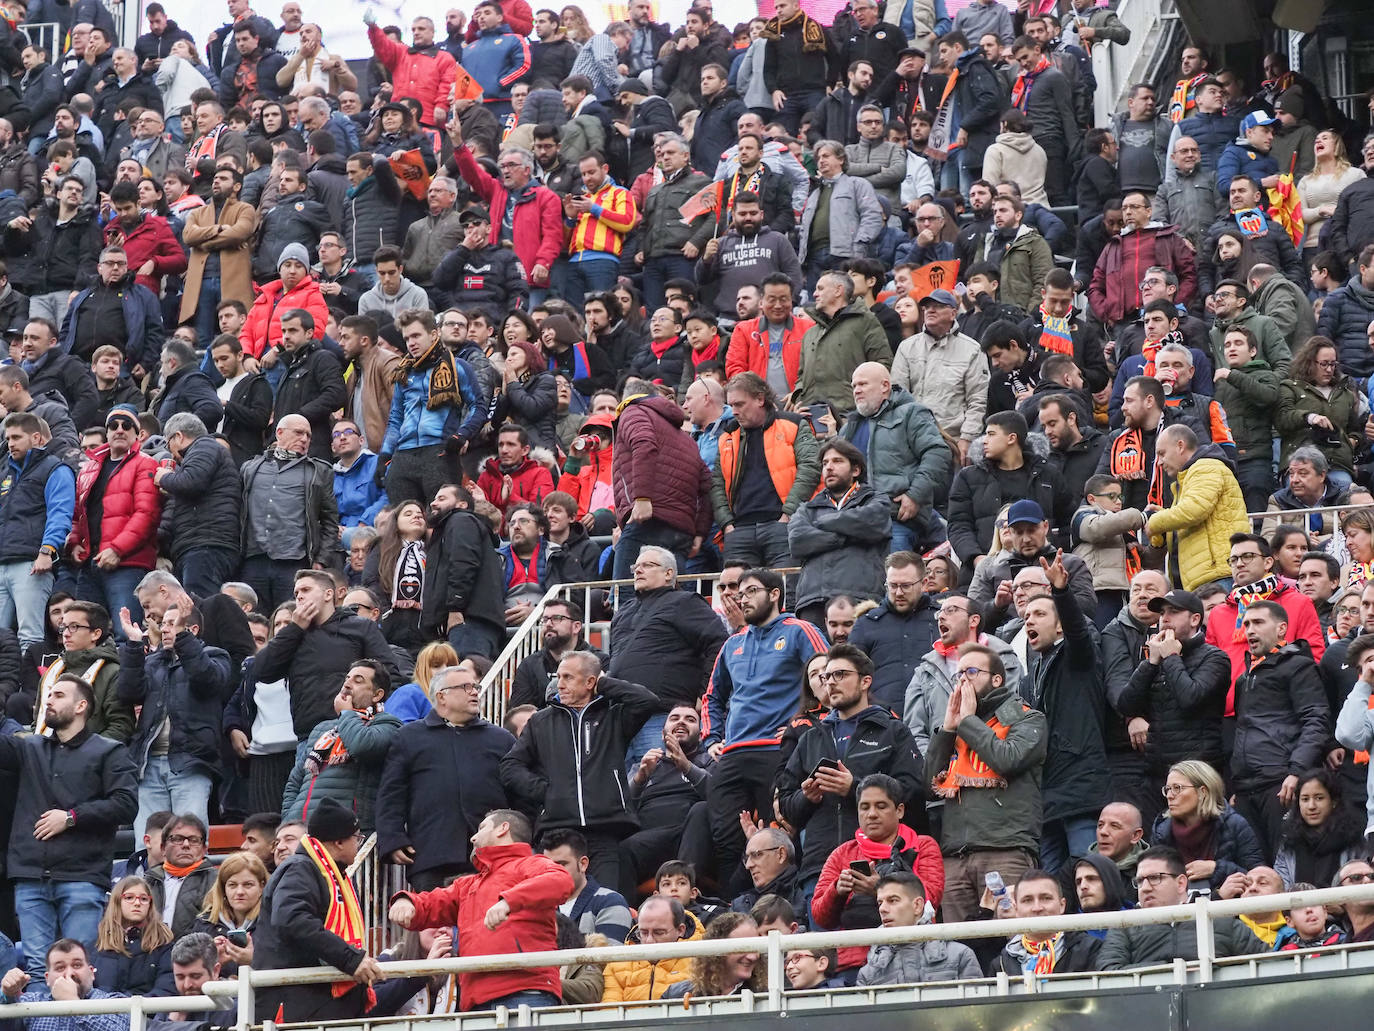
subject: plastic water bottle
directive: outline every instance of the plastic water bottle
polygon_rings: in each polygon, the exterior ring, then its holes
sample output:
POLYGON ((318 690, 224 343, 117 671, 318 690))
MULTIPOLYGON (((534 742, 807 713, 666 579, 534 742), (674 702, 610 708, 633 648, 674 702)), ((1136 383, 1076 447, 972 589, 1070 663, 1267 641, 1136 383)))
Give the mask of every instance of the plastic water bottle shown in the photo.
POLYGON ((990 871, 985 876, 985 885, 992 895, 996 912, 999 917, 1010 915, 1013 905, 1005 884, 999 871, 990 871))

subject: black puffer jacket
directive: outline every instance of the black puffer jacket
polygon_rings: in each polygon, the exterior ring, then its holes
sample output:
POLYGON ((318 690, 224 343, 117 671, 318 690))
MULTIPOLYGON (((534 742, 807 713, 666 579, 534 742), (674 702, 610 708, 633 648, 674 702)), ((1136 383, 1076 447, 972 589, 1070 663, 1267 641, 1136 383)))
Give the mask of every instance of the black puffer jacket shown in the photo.
POLYGON ((374 174, 357 187, 349 187, 345 194, 342 210, 342 230, 349 254, 358 265, 372 265, 374 252, 382 245, 400 246, 401 241, 398 233, 397 214, 402 195, 400 186, 387 158, 377 156, 374 160, 374 174))
POLYGON ((1235 687, 1235 734, 1231 758, 1232 785, 1239 790, 1252 790, 1276 785, 1290 775, 1298 776, 1322 764, 1329 735, 1328 727, 1331 717, 1322 683, 1306 640, 1299 640, 1283 646, 1237 679, 1235 687))
POLYGON ((545 371, 531 375, 528 379, 511 381, 499 406, 499 413, 493 424, 509 419, 525 428, 529 435, 533 446, 547 448, 556 454, 560 451, 557 436, 557 388, 553 373, 545 371))
POLYGON ((333 703, 346 672, 359 659, 368 658, 381 662, 396 683, 399 672, 390 648, 377 625, 369 620, 337 610, 323 624, 304 629, 294 622, 287 623, 254 657, 253 674, 257 681, 269 683, 287 677, 290 683, 290 702, 294 729, 298 739, 304 739, 317 723, 335 718, 333 703))
POLYGON ((489 524, 470 511, 452 510, 434 525, 426 551, 426 589, 423 594, 422 629, 440 638, 446 633, 448 612, 461 612, 467 620, 478 620, 503 635, 505 626, 503 565, 496 551, 489 524))
POLYGON ((88 727, 65 743, 55 736, 0 736, 0 770, 18 772, 19 784, 10 834, 6 871, 9 877, 109 885, 116 835, 121 825, 131 822, 137 814, 137 776, 126 746, 90 732, 88 727), (44 812, 54 809, 75 811, 75 826, 51 839, 38 840, 31 831, 44 812))
POLYGON ((235 686, 228 652, 206 645, 188 629, 180 631, 170 651, 164 648, 146 655, 142 642, 123 641, 118 648, 120 665, 117 692, 120 701, 131 706, 141 706, 138 725, 128 749, 142 777, 150 750, 166 719, 171 718, 168 758, 173 774, 194 773, 214 776, 219 768, 222 711, 235 686))
POLYGON ((650 685, 660 700, 658 711, 666 712, 675 704, 695 704, 703 693, 722 644, 728 636, 724 626, 707 601, 695 592, 667 587, 635 593, 634 600, 620 606, 613 617, 610 630, 611 664, 608 672, 619 678, 650 685))
POLYGON ((1049 652, 1041 653, 1032 677, 1022 678, 1021 690, 1028 703, 1045 714, 1049 735, 1042 783, 1045 822, 1097 813, 1113 797, 1104 744, 1105 688, 1098 635, 1079 606, 1070 589, 1051 591, 1063 630, 1063 640, 1049 652))
POLYGON ((341 363, 334 354, 323 349, 317 341, 311 341, 295 351, 283 354, 285 373, 277 388, 273 417, 278 420, 286 414, 300 414, 310 422, 312 434, 309 456, 316 459, 329 460, 331 453, 331 413, 342 407, 347 395, 341 363))
MULTIPOLYGON (((1215 890, 1233 873, 1243 873, 1267 862, 1254 830, 1246 820, 1228 805, 1223 805, 1213 837, 1211 857, 1217 865, 1207 883, 1215 890)), ((1172 818, 1166 809, 1155 821, 1149 836, 1150 844, 1177 847, 1172 818)))
POLYGON ((503 318, 505 313, 515 308, 527 308, 529 292, 526 272, 512 250, 489 245, 475 252, 460 243, 443 258, 433 273, 431 295, 438 302, 441 297, 444 303, 463 306, 482 305, 503 318))
POLYGON ((538 818, 538 829, 589 827, 605 832, 639 827, 624 771, 624 754, 634 736, 650 716, 661 710, 661 702, 650 689, 612 677, 603 677, 592 700, 580 712, 556 701, 532 716, 512 749, 500 762, 500 778, 512 800, 538 818))
MULTIPOLYGON (((1051 541, 1062 547, 1067 544, 1067 534, 1077 502, 1067 488, 1061 475, 1049 465, 1045 458, 1027 448, 1023 467, 1008 472, 994 467, 985 459, 979 459, 959 470, 951 487, 948 509, 949 539, 960 559, 966 561, 986 552, 992 544, 995 519, 1002 505, 1022 498, 1037 501, 1051 523, 1051 541)), ((1035 447, 1041 438, 1031 437, 1030 446, 1035 447)))
POLYGON ((159 486, 168 499, 163 511, 159 535, 169 548, 173 561, 178 561, 191 549, 206 547, 226 548, 238 552, 241 527, 241 486, 236 468, 229 452, 208 435, 195 440, 182 455, 176 469, 163 478, 159 486))
POLYGON ((1116 704, 1124 718, 1142 717, 1150 724, 1145 753, 1150 773, 1162 777, 1174 763, 1186 759, 1202 759, 1220 770, 1224 763, 1222 736, 1222 714, 1230 680, 1230 661, 1223 650, 1205 643, 1205 634, 1201 631, 1182 643, 1182 652, 1155 665, 1145 658, 1138 662, 1124 690, 1118 694, 1116 704))
MULTIPOLYGON (((329 228, 337 230, 341 228, 347 195, 350 184, 346 174, 346 161, 341 155, 329 154, 321 157, 306 174, 308 198, 324 205, 329 221, 329 228)), ((356 311, 356 297, 353 306, 356 311)))
POLYGON ((901 784, 909 822, 915 822, 917 815, 924 812, 923 759, 906 724, 882 706, 873 705, 859 714, 843 756, 836 749, 833 730, 837 717, 828 717, 804 735, 773 782, 782 814, 792 826, 805 829, 806 839, 801 864, 803 880, 819 873, 831 851, 853 838, 858 826, 856 791, 843 796, 825 795, 820 803, 810 802, 800 788, 821 759, 840 760, 853 775, 856 785, 870 774, 881 773, 895 778, 901 784))
POLYGON ((28 371, 30 394, 37 397, 51 391, 56 392, 66 401, 72 421, 79 431, 95 425, 95 414, 99 406, 99 396, 95 379, 88 364, 62 352, 55 346, 36 360, 28 371))
POLYGON ((914 671, 924 655, 931 650, 939 635, 936 619, 936 605, 930 596, 922 595, 913 609, 905 613, 895 611, 887 599, 857 620, 851 634, 851 643, 865 651, 875 663, 875 673, 869 698, 898 712, 903 711, 907 687, 914 671))
POLYGON ((1126 719, 1121 714, 1121 697, 1126 691, 1143 651, 1146 638, 1153 632, 1153 628, 1144 626, 1132 615, 1128 605, 1124 605, 1119 613, 1100 633, 1108 707, 1105 713, 1104 740, 1108 754, 1127 761, 1130 766, 1141 767, 1140 754, 1132 748, 1126 726, 1126 719))
POLYGON ((312 256, 316 253, 321 234, 334 226, 334 220, 325 204, 318 200, 308 199, 308 192, 279 196, 276 204, 262 215, 258 231, 258 239, 253 258, 253 275, 260 283, 278 278, 277 260, 283 248, 291 243, 301 243, 312 256))
POLYGON ((137 929, 125 939, 128 955, 111 950, 99 950, 95 960, 95 987, 112 993, 156 997, 169 997, 177 994, 170 955, 172 943, 162 946, 149 953, 143 951, 141 939, 142 931, 137 929))
POLYGON ((509 732, 480 718, 463 725, 450 726, 433 710, 422 719, 405 725, 396 735, 382 771, 375 807, 379 851, 383 856, 408 845, 416 851, 410 874, 453 864, 469 867, 469 839, 487 812, 509 804, 499 776, 499 763, 516 741, 509 732), (446 800, 444 805, 433 804, 440 796, 446 800))
POLYGON ((158 401, 157 415, 160 423, 165 424, 175 414, 186 412, 196 415, 206 426, 207 430, 214 432, 223 416, 223 407, 208 376, 195 366, 176 370, 166 378, 162 394, 158 401))
POLYGON ((4 236, 5 252, 9 265, 11 281, 24 292, 31 295, 63 290, 82 290, 95 280, 97 257, 102 245, 101 229, 92 207, 81 207, 72 219, 58 226, 56 201, 48 200, 32 218, 32 225, 27 232, 6 227, 4 236))

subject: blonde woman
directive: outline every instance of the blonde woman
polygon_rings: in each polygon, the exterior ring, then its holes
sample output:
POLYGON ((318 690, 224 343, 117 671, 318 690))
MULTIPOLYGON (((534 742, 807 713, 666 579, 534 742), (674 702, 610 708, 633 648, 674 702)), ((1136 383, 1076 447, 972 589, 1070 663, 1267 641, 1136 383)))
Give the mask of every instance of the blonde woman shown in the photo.
POLYGON ((1178 850, 1184 859, 1188 879, 1194 887, 1209 886, 1215 893, 1232 874, 1245 872, 1266 862, 1259 840, 1248 822, 1227 803, 1221 776, 1211 765, 1198 760, 1186 760, 1170 766, 1163 789, 1167 810, 1155 821, 1150 838, 1151 845, 1168 845, 1178 850))
POLYGON ((1305 226, 1303 248, 1308 260, 1317 252, 1321 226, 1334 214, 1338 197, 1345 187, 1366 177, 1362 170, 1351 166, 1341 135, 1328 128, 1316 134, 1314 141, 1315 166, 1313 171, 1302 177, 1297 184, 1305 226))
POLYGON ((174 935, 153 905, 152 893, 147 881, 138 876, 126 876, 114 885, 97 930, 97 953, 94 959, 96 987, 106 991, 129 995, 169 997, 177 994, 170 956, 174 935))
POLYGON ((251 933, 255 929, 268 876, 267 870, 261 859, 249 852, 237 852, 226 857, 218 868, 216 880, 207 896, 203 909, 193 928, 193 932, 204 932, 212 937, 218 950, 222 977, 233 977, 239 966, 252 964, 253 952, 251 933))
POLYGON ((459 655, 447 642, 437 641, 425 646, 418 654, 413 675, 414 681, 397 688, 386 701, 386 710, 404 723, 425 718, 432 707, 431 680, 435 672, 444 668, 458 665, 459 655))

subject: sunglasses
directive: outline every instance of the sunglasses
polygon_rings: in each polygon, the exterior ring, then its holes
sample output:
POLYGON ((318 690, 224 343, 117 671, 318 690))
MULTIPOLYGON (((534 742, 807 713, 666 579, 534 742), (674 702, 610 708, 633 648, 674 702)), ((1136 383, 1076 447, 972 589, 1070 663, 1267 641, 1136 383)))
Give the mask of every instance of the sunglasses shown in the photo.
POLYGON ((134 430, 138 427, 132 420, 125 418, 113 418, 107 421, 106 425, 108 429, 130 430, 134 430))

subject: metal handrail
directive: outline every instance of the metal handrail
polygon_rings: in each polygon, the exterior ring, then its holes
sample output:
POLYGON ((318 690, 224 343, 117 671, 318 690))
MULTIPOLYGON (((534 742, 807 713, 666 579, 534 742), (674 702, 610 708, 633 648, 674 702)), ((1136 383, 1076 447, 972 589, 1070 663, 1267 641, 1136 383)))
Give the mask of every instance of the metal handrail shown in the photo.
POLYGON ((1342 513, 1350 511, 1369 509, 1370 505, 1352 504, 1345 505, 1318 506, 1290 509, 1268 509, 1258 512, 1247 513, 1247 518, 1252 520, 1323 513, 1342 513))
MULTIPOLYGON (((101 999, 56 1000, 12 1003, 6 1002, 0 1005, 0 1016, 8 1020, 32 1019, 107 1014, 127 1014, 130 1019, 130 1031, 144 1031, 146 1014, 176 1012, 210 1012, 220 1008, 220 1002, 208 994, 200 996, 173 997, 118 996, 101 999)), ((216 982, 233 986, 235 982, 216 982)))
MULTIPOLYGON (((443 976, 539 967, 560 967, 583 963, 656 962, 662 959, 719 956, 748 951, 766 953, 770 982, 765 1001, 754 1005, 776 1011, 783 1006, 783 950, 893 945, 935 940, 952 940, 1120 928, 1191 921, 1197 926, 1197 969, 1199 981, 1212 981, 1215 960, 1214 919, 1285 911, 1298 907, 1374 900, 1374 885, 1361 884, 1264 896, 1215 901, 1204 899, 1178 906, 1110 912, 886 928, 880 927, 831 932, 809 932, 784 936, 773 930, 766 936, 743 939, 696 940, 657 945, 633 945, 386 963, 382 965, 389 977, 443 976)), ((328 967, 260 971, 241 967, 238 982, 214 982, 203 987, 208 996, 238 995, 240 1028, 246 1028, 252 1019, 254 990, 262 988, 314 984, 338 980, 339 970, 328 967)))

